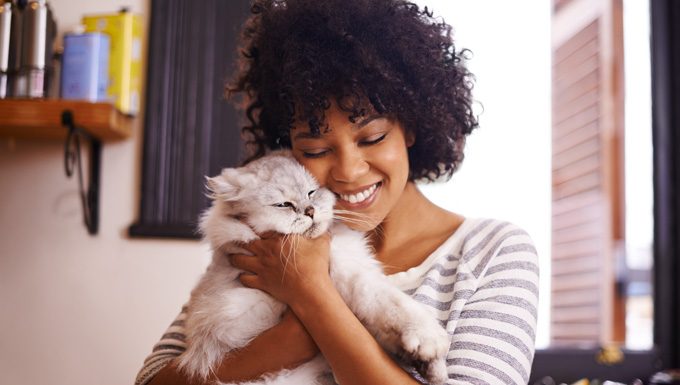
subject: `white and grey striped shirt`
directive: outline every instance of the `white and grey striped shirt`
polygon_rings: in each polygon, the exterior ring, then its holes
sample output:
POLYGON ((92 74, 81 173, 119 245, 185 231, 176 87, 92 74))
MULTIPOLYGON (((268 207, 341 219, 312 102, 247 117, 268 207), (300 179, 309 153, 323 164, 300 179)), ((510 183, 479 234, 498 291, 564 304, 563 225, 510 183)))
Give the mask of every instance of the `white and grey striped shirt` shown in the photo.
POLYGON ((389 279, 398 287, 418 301, 433 308, 438 318, 451 337, 451 344, 447 359, 449 378, 448 384, 527 384, 533 359, 538 297, 538 257, 532 241, 525 231, 510 223, 487 219, 466 219, 456 232, 421 264, 406 271, 390 275, 389 279))
MULTIPOLYGON (((512 224, 490 219, 472 219, 468 218, 444 243, 421 264, 406 271, 388 276, 391 282, 418 301, 432 308, 452 340, 447 359, 450 385, 467 384, 527 384, 534 353, 534 347, 538 297, 538 257, 532 241, 526 232, 512 224)), ((183 309, 147 358, 137 377, 136 385, 144 385, 164 366, 185 349, 184 322, 186 309, 183 309)))

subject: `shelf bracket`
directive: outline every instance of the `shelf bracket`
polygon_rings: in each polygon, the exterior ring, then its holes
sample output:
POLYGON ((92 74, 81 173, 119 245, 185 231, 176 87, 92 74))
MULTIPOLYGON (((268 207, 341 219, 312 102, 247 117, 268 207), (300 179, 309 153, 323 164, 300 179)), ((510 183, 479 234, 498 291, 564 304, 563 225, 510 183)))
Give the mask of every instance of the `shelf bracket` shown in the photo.
POLYGON ((83 208, 83 219, 90 235, 94 235, 98 233, 99 219, 99 204, 101 160, 102 144, 100 140, 93 136, 83 128, 76 126, 73 114, 71 110, 63 110, 61 117, 61 122, 68 130, 64 148, 64 166, 67 177, 71 177, 74 172, 74 167, 78 175, 79 192, 83 208), (84 189, 83 174, 81 156, 81 138, 85 140, 89 143, 89 174, 87 190, 84 189))

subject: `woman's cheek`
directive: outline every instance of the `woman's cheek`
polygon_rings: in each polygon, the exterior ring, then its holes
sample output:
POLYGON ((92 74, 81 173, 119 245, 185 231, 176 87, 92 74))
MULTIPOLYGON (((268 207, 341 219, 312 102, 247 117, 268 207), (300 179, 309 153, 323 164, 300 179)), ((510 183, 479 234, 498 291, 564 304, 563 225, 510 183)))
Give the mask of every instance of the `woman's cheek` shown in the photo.
POLYGON ((314 177, 321 186, 326 186, 327 172, 323 170, 327 169, 326 168, 322 159, 309 159, 302 156, 295 156, 296 160, 314 177))

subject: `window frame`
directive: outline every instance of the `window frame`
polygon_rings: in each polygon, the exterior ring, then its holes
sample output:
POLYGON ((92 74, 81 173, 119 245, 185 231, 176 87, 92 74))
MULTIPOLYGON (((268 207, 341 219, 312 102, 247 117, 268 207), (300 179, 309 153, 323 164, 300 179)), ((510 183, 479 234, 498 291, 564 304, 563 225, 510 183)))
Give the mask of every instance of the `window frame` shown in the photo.
POLYGON ((545 377, 550 376, 558 383, 563 382, 571 383, 583 378, 619 381, 627 383, 637 378, 647 381, 654 372, 664 369, 680 367, 680 329, 675 325, 680 325, 680 286, 677 279, 680 275, 680 155, 676 149, 680 148, 680 107, 680 24, 672 20, 680 20, 680 2, 669 0, 650 0, 652 82, 654 218, 654 256, 653 277, 654 329, 653 333, 654 347, 647 351, 635 351, 622 349, 623 360, 615 364, 598 363, 597 358, 602 349, 550 348, 536 350, 529 384, 538 383, 545 377))
POLYGON ((680 367, 680 286, 676 278, 680 277, 680 176, 680 154, 677 150, 680 146, 680 65, 680 18, 680 3, 673 0, 652 0, 651 4, 653 129, 654 157, 654 306, 654 340, 664 367, 680 367))

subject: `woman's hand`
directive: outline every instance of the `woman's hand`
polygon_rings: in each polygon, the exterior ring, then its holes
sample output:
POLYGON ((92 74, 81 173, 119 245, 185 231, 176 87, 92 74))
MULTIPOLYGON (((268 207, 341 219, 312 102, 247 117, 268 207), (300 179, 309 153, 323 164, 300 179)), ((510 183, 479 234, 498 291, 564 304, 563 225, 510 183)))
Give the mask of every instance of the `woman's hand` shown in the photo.
MULTIPOLYGON (((319 349, 330 365, 339 384, 419 384, 388 355, 348 307, 339 293, 335 288, 329 276, 330 257, 330 236, 326 234, 315 239, 305 239, 301 237, 294 240, 278 235, 264 234, 262 240, 254 241, 243 247, 254 255, 232 255, 231 260, 234 266, 245 271, 239 278, 245 286, 263 290, 283 302, 288 304, 304 331, 313 341, 313 347, 319 349)), ((291 321, 291 325, 297 327, 295 323, 291 321)))
POLYGON ((287 361, 282 366, 286 368, 290 368, 298 366, 312 359, 319 353, 319 349, 312 338, 307 331, 302 323, 289 308, 283 315, 281 322, 274 328, 281 329, 278 333, 279 338, 278 343, 281 347, 281 350, 285 352, 284 356, 287 361))
POLYGON ((311 239, 296 235, 285 236, 280 234, 262 234, 262 239, 251 242, 242 247, 254 255, 231 255, 231 262, 233 266, 246 271, 238 278, 245 286, 262 290, 268 293, 277 299, 289 305, 296 301, 304 300, 307 294, 318 289, 319 283, 329 279, 330 234, 326 233, 316 238, 311 239))

